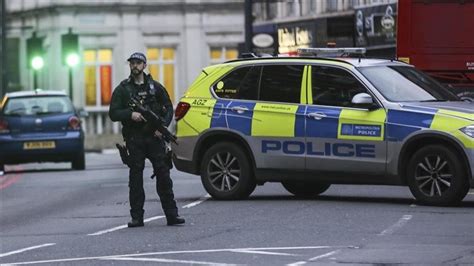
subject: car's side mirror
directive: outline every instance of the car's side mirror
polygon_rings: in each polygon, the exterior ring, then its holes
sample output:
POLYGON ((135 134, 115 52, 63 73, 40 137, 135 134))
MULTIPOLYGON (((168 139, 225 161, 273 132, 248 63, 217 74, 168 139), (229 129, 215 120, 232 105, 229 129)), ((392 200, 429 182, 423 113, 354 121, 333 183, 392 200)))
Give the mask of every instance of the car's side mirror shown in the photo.
POLYGON ((83 118, 88 117, 88 112, 82 108, 79 108, 77 111, 77 112, 79 116, 79 117, 83 118))
POLYGON ((370 110, 374 110, 378 108, 378 105, 374 103, 372 96, 366 93, 357 93, 352 99, 351 103, 357 107, 366 108, 370 110))

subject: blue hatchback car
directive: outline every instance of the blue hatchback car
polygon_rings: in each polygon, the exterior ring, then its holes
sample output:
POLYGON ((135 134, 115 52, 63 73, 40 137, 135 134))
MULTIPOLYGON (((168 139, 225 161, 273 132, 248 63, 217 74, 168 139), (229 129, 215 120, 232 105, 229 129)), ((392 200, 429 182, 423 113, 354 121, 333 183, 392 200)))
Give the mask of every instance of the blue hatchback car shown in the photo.
POLYGON ((66 94, 58 91, 46 91, 36 90, 7 93, 0 104, 0 174, 4 171, 5 164, 15 164, 31 162, 58 162, 71 161, 73 170, 85 170, 84 136, 79 115, 66 94))

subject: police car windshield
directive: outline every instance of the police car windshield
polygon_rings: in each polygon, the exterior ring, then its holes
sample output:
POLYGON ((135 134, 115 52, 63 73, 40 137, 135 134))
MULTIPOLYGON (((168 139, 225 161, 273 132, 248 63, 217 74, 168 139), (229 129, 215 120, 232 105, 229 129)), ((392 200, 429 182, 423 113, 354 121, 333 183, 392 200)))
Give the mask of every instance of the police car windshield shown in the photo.
POLYGON ((358 68, 361 72, 377 89, 387 100, 395 102, 442 101, 459 101, 459 98, 442 85, 424 73, 412 67, 404 66, 374 66, 370 67, 364 67, 358 68))

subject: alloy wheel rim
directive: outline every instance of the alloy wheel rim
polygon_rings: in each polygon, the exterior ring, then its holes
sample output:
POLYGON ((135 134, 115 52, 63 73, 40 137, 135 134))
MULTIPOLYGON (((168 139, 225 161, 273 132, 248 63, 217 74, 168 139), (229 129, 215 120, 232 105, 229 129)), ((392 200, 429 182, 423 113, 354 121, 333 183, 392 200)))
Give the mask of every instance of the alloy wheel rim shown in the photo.
POLYGON ((217 190, 222 192, 226 192, 231 190, 235 188, 240 180, 241 172, 240 163, 239 165, 238 159, 229 152, 224 152, 220 153, 216 153, 209 162, 207 169, 207 175, 211 185, 217 190))
POLYGON ((439 197, 443 195, 451 186, 452 181, 454 176, 451 170, 451 168, 447 160, 438 155, 431 155, 423 158, 417 165, 415 172, 415 180, 417 184, 419 190, 425 195, 431 197, 439 197))

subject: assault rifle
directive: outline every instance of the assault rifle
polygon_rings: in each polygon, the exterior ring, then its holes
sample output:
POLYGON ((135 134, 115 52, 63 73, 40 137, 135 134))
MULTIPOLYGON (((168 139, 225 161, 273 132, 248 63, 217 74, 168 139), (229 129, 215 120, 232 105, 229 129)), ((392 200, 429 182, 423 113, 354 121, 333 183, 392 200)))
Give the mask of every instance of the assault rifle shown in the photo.
MULTIPOLYGON (((146 118, 148 124, 154 132, 154 131, 158 130, 162 135, 163 140, 167 142, 172 142, 178 145, 176 141, 177 137, 175 136, 165 127, 163 122, 158 115, 153 112, 149 107, 145 107, 141 102, 140 97, 132 97, 128 105, 132 108, 132 110, 140 113, 146 118)), ((126 146, 122 144, 117 143, 116 146, 119 151, 122 162, 126 165, 130 167, 132 162, 131 161, 130 155, 126 146)), ((171 150, 166 153, 165 161, 168 165, 170 169, 173 167, 172 163, 171 154, 171 150)), ((150 177, 152 178, 156 175, 154 174, 150 177)))
POLYGON ((164 123, 159 116, 152 111, 148 106, 145 107, 141 102, 139 97, 136 96, 131 98, 129 105, 132 109, 134 111, 141 113, 143 117, 147 120, 147 122, 153 131, 158 130, 162 135, 163 140, 167 142, 172 142, 176 144, 177 137, 170 132, 164 125, 164 123))

